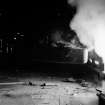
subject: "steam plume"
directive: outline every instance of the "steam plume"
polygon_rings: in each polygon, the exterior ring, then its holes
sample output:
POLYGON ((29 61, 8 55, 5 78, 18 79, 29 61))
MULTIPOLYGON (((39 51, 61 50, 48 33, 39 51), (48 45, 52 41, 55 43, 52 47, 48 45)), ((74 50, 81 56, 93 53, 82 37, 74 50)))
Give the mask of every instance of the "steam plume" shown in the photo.
POLYGON ((81 43, 85 45, 85 47, 86 45, 89 51, 90 51, 94 49, 97 54, 101 57, 103 58, 103 62, 105 62, 105 0, 68 0, 68 3, 71 5, 76 6, 77 10, 77 13, 76 14, 70 23, 70 27, 76 32, 79 39, 81 43))

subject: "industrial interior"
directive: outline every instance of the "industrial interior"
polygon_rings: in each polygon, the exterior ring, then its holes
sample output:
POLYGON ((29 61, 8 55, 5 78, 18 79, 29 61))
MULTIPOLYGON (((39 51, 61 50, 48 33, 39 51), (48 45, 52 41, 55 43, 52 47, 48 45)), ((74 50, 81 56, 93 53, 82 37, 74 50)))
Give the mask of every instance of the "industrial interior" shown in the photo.
POLYGON ((0 10, 0 105, 105 105, 105 43, 105 0, 49 0, 51 1, 35 1, 30 7, 24 3, 20 2, 5 3, 1 3, 0 10))

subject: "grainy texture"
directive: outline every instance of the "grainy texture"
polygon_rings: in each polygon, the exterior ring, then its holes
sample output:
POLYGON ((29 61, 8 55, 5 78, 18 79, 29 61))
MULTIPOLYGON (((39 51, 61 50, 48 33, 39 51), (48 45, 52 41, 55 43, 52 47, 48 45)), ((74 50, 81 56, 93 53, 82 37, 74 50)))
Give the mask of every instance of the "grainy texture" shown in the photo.
MULTIPOLYGON (((19 85, 14 85, 10 87, 6 86, 5 87, 1 89, 0 94, 0 105, 46 105, 44 104, 51 105, 98 105, 98 96, 97 98, 95 88, 89 87, 81 87, 79 84, 70 82, 62 82, 59 80, 55 80, 40 78, 39 80, 37 79, 31 79, 31 80, 34 85, 33 86, 27 85, 29 84, 19 85), (46 84, 44 85, 40 85, 44 83, 46 84)), ((26 79, 24 80, 20 80, 23 81, 27 81, 26 79)))

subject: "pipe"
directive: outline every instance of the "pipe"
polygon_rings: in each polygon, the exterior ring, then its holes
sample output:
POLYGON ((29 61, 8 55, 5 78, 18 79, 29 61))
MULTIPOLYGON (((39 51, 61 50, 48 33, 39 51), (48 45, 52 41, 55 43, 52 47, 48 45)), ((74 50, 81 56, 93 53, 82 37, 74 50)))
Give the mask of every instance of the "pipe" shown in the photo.
POLYGON ((89 50, 85 49, 83 51, 83 63, 87 63, 88 61, 88 51, 89 50))

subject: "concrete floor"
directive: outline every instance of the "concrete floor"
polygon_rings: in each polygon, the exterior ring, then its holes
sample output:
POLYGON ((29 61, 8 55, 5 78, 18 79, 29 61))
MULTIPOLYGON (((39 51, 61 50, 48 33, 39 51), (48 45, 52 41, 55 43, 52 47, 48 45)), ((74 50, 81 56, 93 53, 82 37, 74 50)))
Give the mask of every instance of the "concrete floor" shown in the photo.
POLYGON ((97 105, 99 104, 98 100, 98 96, 95 94, 97 93, 95 89, 96 87, 91 84, 87 83, 89 84, 85 87, 83 87, 79 84, 73 81, 73 78, 71 82, 64 82, 64 78, 50 77, 38 76, 34 77, 36 76, 32 77, 28 77, 22 78, 23 77, 18 78, 16 82, 18 82, 19 83, 15 83, 13 80, 12 84, 9 80, 8 83, 9 84, 0 84, 0 105, 46 105, 44 104, 49 105, 97 105), (31 81, 33 83, 32 86, 27 84, 31 81), (9 83, 10 82, 10 85, 9 83))

